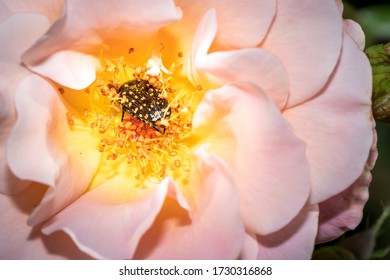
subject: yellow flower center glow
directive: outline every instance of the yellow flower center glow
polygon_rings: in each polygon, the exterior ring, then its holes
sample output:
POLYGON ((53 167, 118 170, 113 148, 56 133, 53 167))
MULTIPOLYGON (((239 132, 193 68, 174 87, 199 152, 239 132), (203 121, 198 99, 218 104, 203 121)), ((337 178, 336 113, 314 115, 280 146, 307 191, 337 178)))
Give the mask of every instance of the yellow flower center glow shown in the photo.
MULTIPOLYGON (((172 65, 167 71, 161 71, 157 74, 150 74, 152 66, 148 64, 140 66, 128 63, 121 57, 116 59, 108 60, 101 59, 101 67, 93 84, 83 91, 59 88, 59 91, 68 105, 67 120, 71 132, 90 130, 88 131, 100 140, 96 148, 101 154, 101 158, 99 168, 89 188, 94 188, 102 182, 120 172, 126 173, 126 177, 133 182, 134 186, 144 187, 146 181, 158 183, 168 176, 178 179, 187 180, 191 170, 192 154, 186 142, 191 133, 193 115, 202 97, 204 92, 201 86, 194 87, 178 70, 181 66, 172 65), (122 113, 129 103, 126 95, 120 94, 119 88, 128 81, 144 81, 159 93, 159 98, 167 100, 169 111, 169 116, 165 115, 154 124, 143 120, 133 114, 125 113, 122 120, 122 113), (155 128, 159 126, 164 127, 163 131, 155 128)), ((140 109, 148 104, 140 104, 140 109)), ((178 53, 178 57, 182 58, 182 53, 178 53)))

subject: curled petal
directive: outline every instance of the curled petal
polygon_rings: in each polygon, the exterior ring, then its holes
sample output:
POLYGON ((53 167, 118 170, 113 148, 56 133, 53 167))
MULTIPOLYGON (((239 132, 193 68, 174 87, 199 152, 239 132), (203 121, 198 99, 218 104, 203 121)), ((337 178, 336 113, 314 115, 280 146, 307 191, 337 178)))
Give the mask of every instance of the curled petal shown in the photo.
POLYGON ((191 199, 190 217, 173 200, 167 199, 161 212, 153 225, 141 241, 135 257, 151 259, 226 259, 237 258, 242 246, 244 235, 244 227, 240 216, 237 195, 232 175, 225 165, 217 158, 206 153, 203 149, 198 149, 197 154, 198 169, 193 174, 185 188, 189 189, 186 196, 197 199, 191 199))
POLYGON ((277 260, 286 259, 299 259, 306 260, 311 258, 314 247, 316 234, 317 234, 318 218, 318 206, 305 206, 300 213, 285 227, 279 231, 269 235, 257 237, 259 247, 258 259, 279 259, 277 260))
POLYGON ((0 45, 0 76, 2 77, 0 80, 0 120, 1 124, 0 135, 0 192, 8 194, 12 194, 22 191, 28 184, 28 182, 24 182, 15 177, 6 162, 6 145, 11 129, 15 122, 16 118, 14 99, 14 93, 18 84, 25 76, 30 74, 25 68, 21 66, 20 59, 20 55, 40 36, 46 31, 49 26, 49 22, 45 16, 33 14, 15 14, 0 22, 0 42, 7 42, 0 45), (22 36, 19 34, 25 34, 22 36))
POLYGON ((285 111, 284 115, 293 126, 295 132, 307 145, 307 156, 311 166, 312 182, 313 186, 311 196, 311 202, 317 203, 325 200, 338 193, 343 191, 359 177, 365 165, 373 138, 373 125, 371 119, 371 95, 372 87, 371 69, 366 56, 349 36, 345 34, 342 54, 337 69, 324 90, 311 100, 285 111), (352 70, 350 65, 355 65, 352 70))
POLYGON ((256 1, 246 0, 238 1, 230 0, 190 1, 181 0, 176 1, 177 5, 183 9, 183 20, 168 27, 170 34, 180 34, 179 43, 183 45, 183 49, 187 49, 186 42, 192 42, 192 36, 197 28, 197 24, 208 10, 212 8, 216 10, 218 30, 214 44, 214 49, 237 49, 257 46, 264 38, 273 20, 276 10, 276 1, 272 0, 260 0, 256 1))
POLYGON ((16 107, 18 114, 18 119, 11 133, 8 143, 7 155, 9 164, 13 172, 20 178, 34 181, 49 185, 54 185, 59 168, 47 144, 47 137, 50 133, 47 123, 52 119, 50 108, 55 101, 58 107, 60 102, 54 89, 48 82, 37 76, 29 76, 20 83, 16 91, 15 98, 16 107), (39 164, 32 164, 38 160, 39 164), (43 130, 43 134, 39 132, 43 130))
POLYGON ((36 207, 29 217, 28 222, 29 225, 36 225, 46 220, 69 204, 71 203, 86 191, 98 167, 99 160, 99 156, 94 150, 88 150, 88 147, 79 146, 78 148, 71 151, 67 151, 66 154, 67 158, 62 157, 60 172, 55 182, 55 185, 49 188, 40 204, 36 207))
MULTIPOLYGON (((0 146, 0 160, 0 179, 1 177, 0 186, 0 193, 11 195, 18 193, 23 190, 31 183, 28 181, 21 180, 14 175, 8 165, 5 154, 6 154, 6 141, 4 136, 0 134, 0 144, 3 146, 0 146)), ((9 133, 11 127, 4 127, 8 131, 5 131, 9 133)))
POLYGON ((6 43, 0 45, 0 74, 2 78, 0 81, 0 99, 1 103, 0 112, 0 119, 2 123, 9 122, 13 122, 15 119, 15 114, 13 101, 14 93, 17 85, 21 80, 24 77, 29 74, 25 68, 21 66, 20 55, 40 36, 44 33, 49 26, 48 19, 41 15, 29 14, 16 14, 0 22, 0 37, 1 41, 6 43), (20 36, 21 32, 26 34, 24 36, 20 36))
POLYGON ((79 52, 71 51, 59 51, 47 58, 44 63, 34 65, 30 65, 30 70, 47 77, 58 83, 77 90, 80 90, 90 85, 96 79, 96 71, 100 66, 99 60, 91 55, 86 55, 79 52))
POLYGON ((46 81, 38 76, 29 76, 21 82, 15 95, 15 100, 18 118, 8 140, 7 153, 7 160, 12 171, 20 178, 38 182, 51 186, 42 202, 35 210, 29 220, 29 224, 37 224, 45 220, 71 202, 84 192, 87 188, 99 163, 99 152, 92 148, 97 140, 85 133, 77 134, 71 134, 66 118, 66 110, 55 89, 46 81))
POLYGON ((26 226, 26 221, 28 214, 40 201, 47 187, 35 185, 14 196, 8 196, 0 194, 0 224, 2 225, 0 228, 0 260, 8 259, 15 260, 27 259, 25 260, 38 259, 88 259, 89 256, 81 252, 74 244, 69 237, 62 233, 55 234, 49 237, 44 235, 40 232, 41 225, 34 227, 30 227, 26 226))
POLYGON ((361 50, 364 50, 365 44, 365 35, 360 25, 354 21, 353 20, 345 19, 343 23, 344 27, 344 31, 353 39, 361 50))
POLYGON ((270 98, 258 87, 243 82, 230 85, 225 85, 219 89, 207 92, 194 116, 193 124, 194 130, 194 140, 200 139, 200 143, 209 143, 209 151, 216 154, 227 162, 235 175, 238 185, 239 191, 241 212, 247 229, 258 234, 267 234, 278 230, 291 221, 299 212, 304 205, 309 195, 310 186, 309 177, 309 168, 305 155, 305 145, 293 133, 290 126, 282 117, 270 98))
POLYGON ((199 84, 204 83, 204 79, 201 72, 200 74, 197 69, 197 65, 200 60, 207 55, 207 53, 213 41, 217 31, 216 12, 214 9, 210 9, 204 16, 201 21, 196 31, 192 45, 191 52, 188 58, 186 66, 186 75, 189 80, 195 87, 199 84))
POLYGON ((160 185, 154 187, 151 183, 147 188, 153 189, 148 194, 138 196, 134 187, 129 184, 125 184, 124 178, 114 177, 88 192, 58 214, 45 224, 43 230, 44 234, 50 234, 58 230, 62 230, 68 234, 82 251, 96 258, 111 259, 127 259, 132 258, 141 237, 147 231, 154 221, 162 206, 168 191, 169 179, 164 180, 160 185), (93 229, 93 235, 91 235, 91 229, 93 229))
MULTIPOLYGON (((78 68, 90 70, 86 75, 91 78, 93 70, 90 65, 90 59, 83 58, 80 62, 74 61, 70 64, 66 64, 66 60, 60 60, 61 64, 58 66, 58 56, 62 57, 71 53, 84 53, 98 57, 105 43, 105 54, 109 55, 121 53, 127 53, 130 47, 140 53, 139 58, 145 62, 151 48, 153 38, 160 27, 180 18, 181 13, 174 5, 173 1, 168 0, 160 1, 149 1, 146 6, 144 2, 119 0, 110 2, 102 1, 82 1, 68 0, 66 4, 63 15, 55 22, 47 33, 30 49, 23 56, 23 62, 29 67, 40 74, 45 75, 45 70, 41 74, 41 69, 56 69, 63 66, 65 75, 71 76, 75 73, 80 74, 78 68), (131 34, 130 38, 121 35, 123 34, 131 34), (53 57, 53 56, 57 52, 61 53, 53 57)), ((87 82, 75 85, 71 83, 75 79, 56 80, 56 75, 51 72, 50 78, 58 82, 62 82, 64 86, 75 88, 82 88, 88 86, 87 82)))
POLYGON ((334 196, 319 204, 320 213, 319 220, 319 230, 316 242, 319 243, 327 242, 339 237, 341 235, 347 230, 352 230, 356 228, 362 219, 363 212, 363 208, 367 201, 369 196, 368 188, 371 182, 372 177, 370 172, 374 166, 378 153, 376 146, 376 138, 375 136, 370 152, 370 154, 363 172, 359 178, 347 189, 341 193, 334 196))
POLYGON ((340 54, 342 39, 342 20, 341 15, 334 1, 322 0, 317 1, 307 0, 280 0, 277 6, 277 13, 268 35, 261 46, 270 51, 280 58, 287 70, 290 80, 290 96, 288 102, 288 108, 311 98, 324 86, 336 65, 340 54))
POLYGON ((230 83, 236 81, 250 82, 257 85, 270 95, 279 109, 283 108, 287 100, 289 87, 288 82, 288 75, 281 61, 271 53, 263 49, 252 49, 248 48, 235 51, 217 52, 213 52, 197 62, 197 67, 216 78, 223 83, 230 83))

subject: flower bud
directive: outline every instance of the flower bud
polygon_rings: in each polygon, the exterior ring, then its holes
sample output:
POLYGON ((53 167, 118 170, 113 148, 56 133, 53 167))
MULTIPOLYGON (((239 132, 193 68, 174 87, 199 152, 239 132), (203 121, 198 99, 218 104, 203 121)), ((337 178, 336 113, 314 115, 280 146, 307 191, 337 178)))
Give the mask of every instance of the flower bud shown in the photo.
POLYGON ((373 111, 375 119, 378 120, 390 123, 390 43, 375 45, 367 49, 366 52, 372 67, 373 75, 373 111))

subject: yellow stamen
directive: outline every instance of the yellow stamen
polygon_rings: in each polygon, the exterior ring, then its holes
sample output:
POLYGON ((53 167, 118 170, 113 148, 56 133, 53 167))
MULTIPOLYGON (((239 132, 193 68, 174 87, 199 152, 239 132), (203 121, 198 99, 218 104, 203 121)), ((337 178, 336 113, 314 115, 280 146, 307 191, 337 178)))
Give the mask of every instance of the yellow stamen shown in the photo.
MULTIPOLYGON (((124 163, 128 168, 129 180, 136 179, 138 185, 142 185, 145 180, 160 182, 167 176, 187 178, 191 169, 192 154, 190 148, 184 143, 191 133, 193 113, 203 95, 201 84, 195 88, 183 77, 175 73, 175 65, 166 73, 161 72, 157 77, 148 74, 149 65, 139 66, 127 64, 123 58, 119 58, 108 61, 101 59, 102 65, 93 84, 85 90, 78 93, 83 101, 84 107, 67 113, 66 119, 71 130, 88 129, 100 140, 96 149, 102 154, 100 166, 95 181, 91 183, 90 189, 96 186, 101 182, 103 177, 109 178, 115 175, 114 169, 124 163), (159 97, 167 100, 168 104, 163 116, 156 110, 151 116, 158 120, 154 124, 142 121, 150 117, 143 111, 148 105, 143 103, 133 111, 134 115, 126 113, 122 121, 122 112, 123 108, 132 106, 132 101, 125 95, 119 94, 119 89, 123 84, 136 79, 146 81, 159 92, 159 97), (155 129, 162 126, 163 130, 155 129)), ((135 94, 131 97, 143 101, 144 97, 135 94)), ((129 48, 129 54, 133 53, 135 49, 129 48)), ((67 102, 71 104, 75 100, 70 98, 67 102)), ((184 54, 179 53, 179 58, 184 54)), ((63 95, 65 100, 68 95, 63 95)))

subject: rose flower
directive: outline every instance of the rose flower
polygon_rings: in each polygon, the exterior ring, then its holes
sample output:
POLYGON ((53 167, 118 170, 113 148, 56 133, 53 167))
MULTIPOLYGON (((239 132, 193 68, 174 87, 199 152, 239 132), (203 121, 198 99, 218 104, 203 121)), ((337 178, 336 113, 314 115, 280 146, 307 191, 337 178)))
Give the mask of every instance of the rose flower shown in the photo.
POLYGON ((3 259, 90 258, 121 259, 310 259, 315 244, 336 238, 359 223, 368 192, 370 173, 376 158, 374 123, 371 116, 371 72, 369 63, 363 52, 364 34, 356 23, 342 20, 342 4, 338 1, 287 0, 203 1, 68 1, 63 3, 50 1, 2 1, 0 8, 1 117, 0 254, 3 259))

